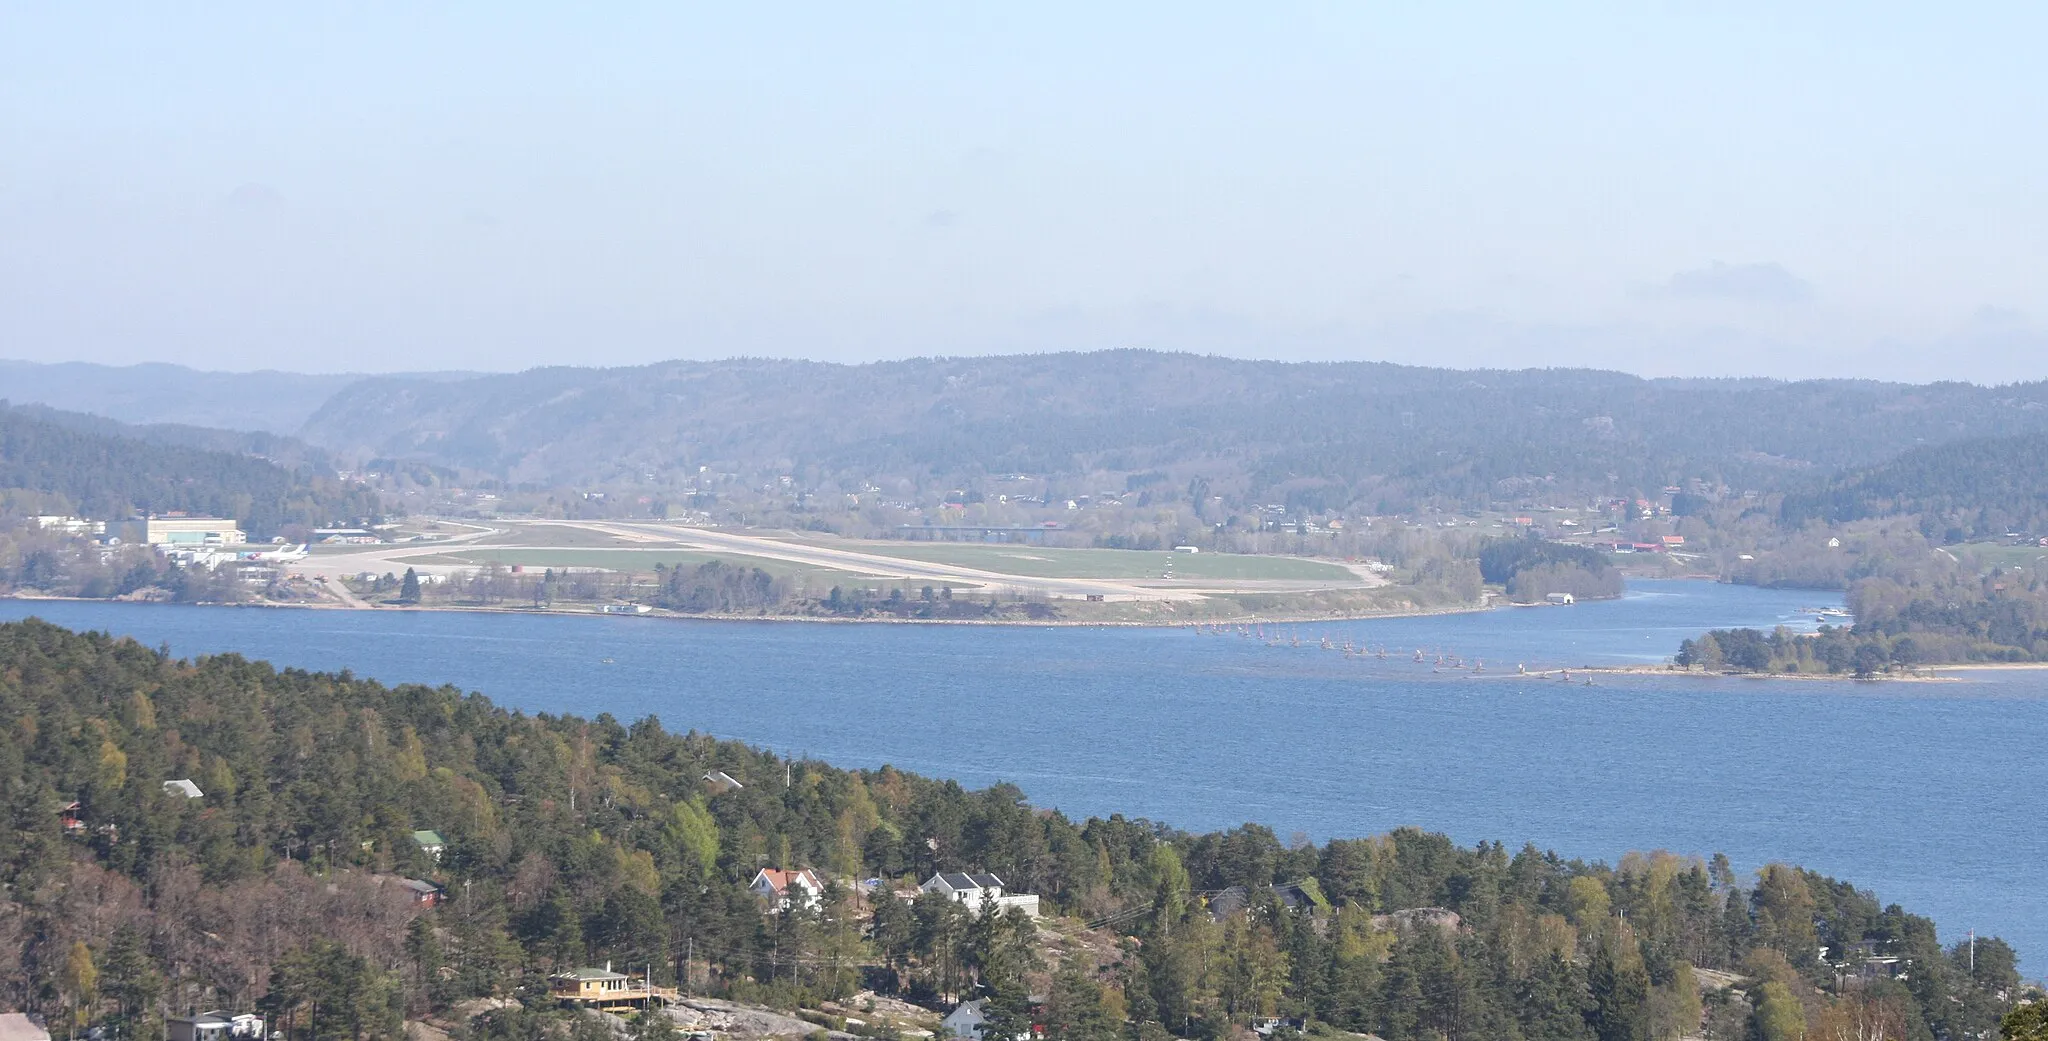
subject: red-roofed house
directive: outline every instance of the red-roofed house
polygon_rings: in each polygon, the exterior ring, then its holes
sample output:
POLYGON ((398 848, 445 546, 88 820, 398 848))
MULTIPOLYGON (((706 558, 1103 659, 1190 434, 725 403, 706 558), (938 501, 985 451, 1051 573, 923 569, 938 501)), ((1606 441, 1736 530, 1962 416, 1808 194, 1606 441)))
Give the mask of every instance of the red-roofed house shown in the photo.
POLYGON ((761 869, 748 887, 751 891, 770 902, 772 909, 784 910, 796 903, 807 909, 818 907, 824 888, 817 875, 810 868, 793 871, 777 869, 761 869))

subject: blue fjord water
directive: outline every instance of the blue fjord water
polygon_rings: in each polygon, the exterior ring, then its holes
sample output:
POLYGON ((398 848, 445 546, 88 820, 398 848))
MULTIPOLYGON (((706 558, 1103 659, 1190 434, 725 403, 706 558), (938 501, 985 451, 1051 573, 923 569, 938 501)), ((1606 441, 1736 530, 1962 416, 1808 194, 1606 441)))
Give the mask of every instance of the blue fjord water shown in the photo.
POLYGON ((1999 934, 2018 945, 2030 973, 2048 962, 2048 836, 2039 802, 2048 782, 2048 672, 1975 673, 1954 684, 1889 684, 1599 675, 1594 685, 1518 676, 1515 669, 1662 661, 1684 637, 1718 626, 1811 625, 1798 609, 1830 602, 1812 593, 1645 580, 1620 601, 1456 615, 1267 627, 1267 640, 1178 629, 798 624, 443 612, 340 612, 68 602, 0 602, 0 618, 39 617, 74 628, 107 630, 187 655, 232 651, 290 666, 352 671, 389 682, 452 683, 526 710, 644 718, 848 766, 893 765, 974 785, 1013 780, 1036 802, 1079 816, 1120 812, 1202 831, 1252 821, 1319 838, 1373 834, 1404 823, 1447 832, 1463 844, 1492 838, 1610 862, 1629 849, 1728 854, 1742 870, 1783 859, 1836 875, 1940 921, 1946 936, 1999 934), (1486 660, 1480 675, 1414 663, 1416 648, 1486 660), (1322 637, 1389 649, 1385 661, 1317 649, 1322 637))

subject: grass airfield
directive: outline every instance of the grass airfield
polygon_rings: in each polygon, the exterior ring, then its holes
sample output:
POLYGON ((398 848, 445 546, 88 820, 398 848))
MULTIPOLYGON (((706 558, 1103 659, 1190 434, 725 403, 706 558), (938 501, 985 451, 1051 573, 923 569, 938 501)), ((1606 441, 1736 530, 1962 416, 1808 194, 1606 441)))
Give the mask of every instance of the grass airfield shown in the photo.
POLYGON ((401 573, 408 567, 431 573, 456 573, 492 565, 650 574, 662 568, 693 568, 714 560, 763 570, 795 582, 808 595, 822 595, 834 585, 848 588, 949 587, 964 593, 1012 595, 1063 602, 1062 612, 1077 619, 1115 621, 1267 617, 1333 617, 1416 609, 1381 578, 1335 561, 1295 557, 1046 547, 1027 543, 960 543, 853 540, 802 532, 690 527, 666 523, 613 521, 497 521, 485 526, 430 528, 427 540, 401 545, 335 547, 306 562, 317 574, 401 573))

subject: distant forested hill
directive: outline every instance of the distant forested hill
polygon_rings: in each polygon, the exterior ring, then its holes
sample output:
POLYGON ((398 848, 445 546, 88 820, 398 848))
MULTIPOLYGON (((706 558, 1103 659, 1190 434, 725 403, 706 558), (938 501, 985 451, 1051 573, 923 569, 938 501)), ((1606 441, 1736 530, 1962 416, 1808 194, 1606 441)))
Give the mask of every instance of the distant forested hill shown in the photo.
MULTIPOLYGON (((762 487, 787 474, 806 492, 946 491, 1014 472, 1053 480, 1072 495, 1146 487, 1153 499, 1221 494, 1235 503, 1283 503, 1303 510, 1405 511, 1420 503, 1467 504, 1647 492, 1694 478, 1744 491, 1809 490, 1838 471, 1873 466, 1915 446, 2048 431, 2048 382, 1988 388, 1954 382, 1920 386, 1863 381, 1649 379, 1588 369, 1448 370, 1375 363, 1291 363, 1124 350, 1083 353, 920 359, 853 365, 766 359, 670 362, 626 368, 551 367, 514 374, 441 373, 370 377, 198 372, 174 366, 0 365, 0 396, 147 424, 181 424, 295 435, 345 461, 421 462, 544 486, 627 484, 674 489, 705 468, 762 487)), ((318 464, 289 444, 202 442, 160 426, 150 439, 318 464)))
POLYGON ((231 373, 202 371, 171 364, 109 366, 78 362, 53 364, 0 360, 0 398, 98 414, 135 424, 167 423, 291 433, 329 397, 359 377, 351 375, 320 375, 280 372, 231 373))
POLYGON ((375 493, 309 470, 290 470, 261 458, 78 428, 118 424, 55 422, 45 411, 0 407, 0 489, 31 494, 43 509, 66 510, 105 520, 140 513, 177 511, 236 518, 252 536, 266 537, 289 525, 314 526, 374 516, 382 512, 375 493))
POLYGON ((1951 540, 1998 535, 2014 530, 2030 532, 2048 529, 2048 432, 2007 437, 1975 438, 1913 448, 1882 464, 1845 473, 1821 486, 1788 494, 1781 504, 1780 518, 1794 526, 1813 521, 1836 523, 1889 515, 1920 514, 1923 529, 1933 536, 1953 535, 1951 540))
POLYGON ((1480 502, 1566 490, 1654 488, 1695 476, 1766 491, 1786 487, 1811 474, 1876 462, 1920 442, 2048 430, 2048 383, 1989 389, 1956 383, 1916 386, 1861 381, 1653 380, 1590 370, 1455 371, 1370 363, 1280 363, 1127 350, 1092 353, 898 361, 857 366, 770 360, 668 363, 624 369, 552 368, 450 381, 373 377, 341 389, 304 427, 307 441, 355 455, 418 459, 542 483, 582 483, 695 473, 699 466, 746 475, 789 473, 808 483, 899 480, 965 486, 986 475, 1014 472, 1096 479, 1159 474, 1177 489, 1200 477, 1214 493, 1318 509, 1398 503, 1419 495, 1480 502))
POLYGON ((309 467, 323 472, 338 468, 331 453, 292 436, 259 430, 241 430, 173 423, 129 424, 91 413, 67 411, 37 404, 13 406, 18 413, 78 432, 128 438, 149 443, 258 457, 287 468, 309 467))

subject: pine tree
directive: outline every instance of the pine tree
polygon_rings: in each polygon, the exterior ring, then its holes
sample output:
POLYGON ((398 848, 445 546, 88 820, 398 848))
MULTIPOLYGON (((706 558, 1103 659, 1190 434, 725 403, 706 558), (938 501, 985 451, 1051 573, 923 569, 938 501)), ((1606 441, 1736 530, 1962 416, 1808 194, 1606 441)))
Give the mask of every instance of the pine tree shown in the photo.
POLYGON ((410 604, 419 602, 421 597, 421 584, 415 569, 409 567, 405 573, 402 580, 399 598, 400 602, 410 604))
POLYGON ((140 1024, 163 991, 163 981, 154 964, 141 934, 133 926, 124 926, 117 930, 109 944, 101 975, 101 986, 106 996, 115 1004, 115 1015, 120 1024, 130 1028, 121 1032, 126 1036, 145 1036, 140 1024))
POLYGON ((1553 952, 1544 960, 1533 966, 1529 975, 1521 981, 1516 994, 1516 1006, 1526 1041, 1582 1041, 1592 1035, 1588 1023, 1592 1008, 1585 981, 1577 965, 1561 953, 1553 952))
POLYGON ((1069 961, 1054 975, 1046 1016, 1046 1036, 1049 1041, 1117 1041, 1120 1025, 1111 1021, 1104 1008, 1102 988, 1073 961, 1069 961))
POLYGON ((1632 952, 1620 949, 1627 940, 1627 933, 1623 931, 1601 944, 1594 956, 1589 974, 1592 1007, 1588 1020, 1598 1041, 1649 1041, 1649 1015, 1648 1002, 1650 979, 1639 957, 1628 957, 1632 952))
POLYGON ((1412 945, 1404 942, 1396 946, 1382 973, 1380 991, 1378 1032, 1390 1041, 1403 1041, 1420 1036, 1418 1029, 1425 999, 1412 945))

